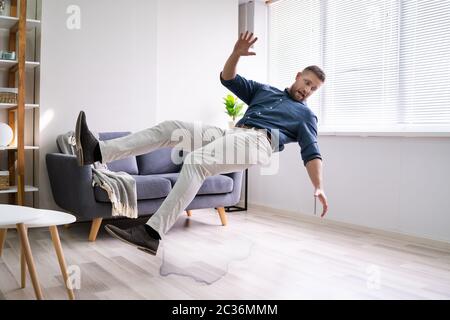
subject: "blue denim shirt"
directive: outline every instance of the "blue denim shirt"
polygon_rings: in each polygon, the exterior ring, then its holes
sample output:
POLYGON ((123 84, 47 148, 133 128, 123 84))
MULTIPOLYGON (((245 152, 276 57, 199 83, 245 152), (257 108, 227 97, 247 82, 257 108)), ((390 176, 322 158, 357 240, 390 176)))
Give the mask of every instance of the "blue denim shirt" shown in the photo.
POLYGON ((314 113, 310 110, 306 104, 292 99, 287 89, 283 91, 268 85, 259 83, 255 81, 248 80, 239 75, 230 80, 224 80, 220 74, 221 83, 249 106, 243 117, 236 125, 245 125, 268 130, 271 134, 273 141, 278 141, 278 149, 275 145, 275 152, 284 150, 284 144, 294 142, 298 142, 301 149, 301 156, 305 166, 307 162, 317 158, 322 159, 317 142, 317 118, 314 113), (274 139, 275 134, 279 136, 274 139))

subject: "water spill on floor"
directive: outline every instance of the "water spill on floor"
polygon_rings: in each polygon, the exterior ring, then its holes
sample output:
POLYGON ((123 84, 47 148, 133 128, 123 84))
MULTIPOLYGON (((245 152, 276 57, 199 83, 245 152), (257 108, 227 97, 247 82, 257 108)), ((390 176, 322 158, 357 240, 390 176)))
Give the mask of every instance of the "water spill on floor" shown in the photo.
POLYGON ((161 243, 162 259, 162 263, 160 269, 160 276, 175 276, 188 277, 198 282, 204 283, 209 285, 219 280, 227 274, 231 263, 244 260, 249 257, 253 244, 251 240, 241 233, 234 232, 228 227, 224 227, 206 222, 196 221, 193 219, 181 218, 173 227, 161 243))

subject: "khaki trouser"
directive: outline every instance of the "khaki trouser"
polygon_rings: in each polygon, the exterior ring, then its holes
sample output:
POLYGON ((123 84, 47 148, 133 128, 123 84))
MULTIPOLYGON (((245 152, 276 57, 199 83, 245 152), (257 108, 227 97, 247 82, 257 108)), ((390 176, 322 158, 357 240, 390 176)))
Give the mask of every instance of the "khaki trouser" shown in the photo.
POLYGON ((262 130, 242 128, 236 128, 225 130, 221 128, 203 124, 186 122, 174 120, 175 121, 165 121, 155 126, 121 138, 100 142, 103 163, 143 154, 164 147, 173 147, 190 152, 184 160, 175 158, 176 152, 172 153, 172 162, 183 161, 183 165, 176 183, 155 214, 146 222, 163 237, 173 225, 178 217, 193 200, 204 181, 206 177, 224 173, 229 173, 243 170, 254 165, 268 164, 273 151, 271 144, 262 130))

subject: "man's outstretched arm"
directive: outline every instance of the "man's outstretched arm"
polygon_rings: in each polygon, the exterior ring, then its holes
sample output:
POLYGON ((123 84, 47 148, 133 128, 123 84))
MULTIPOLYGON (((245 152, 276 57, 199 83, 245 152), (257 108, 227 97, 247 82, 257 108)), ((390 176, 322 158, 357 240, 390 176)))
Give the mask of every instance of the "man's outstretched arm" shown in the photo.
POLYGON ((324 192, 322 182, 322 159, 314 159, 307 162, 306 167, 308 174, 313 185, 315 190, 313 196, 318 198, 322 204, 323 208, 323 213, 322 211, 321 217, 325 216, 328 210, 328 203, 327 198, 324 192))
POLYGON ((250 47, 256 42, 258 38, 253 37, 253 33, 249 33, 248 30, 245 34, 241 34, 237 42, 236 43, 232 53, 226 62, 226 63, 222 72, 222 76, 223 80, 231 80, 235 78, 237 73, 236 68, 237 70, 237 65, 241 56, 246 56, 257 55, 253 52, 249 51, 250 47))

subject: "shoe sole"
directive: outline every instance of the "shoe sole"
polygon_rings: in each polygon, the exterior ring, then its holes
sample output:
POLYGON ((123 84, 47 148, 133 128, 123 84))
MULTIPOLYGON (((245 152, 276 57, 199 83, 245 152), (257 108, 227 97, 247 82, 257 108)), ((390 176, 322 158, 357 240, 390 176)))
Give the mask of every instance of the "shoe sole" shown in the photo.
POLYGON ((117 239, 121 240, 121 241, 133 246, 142 251, 152 255, 155 256, 156 256, 156 251, 143 247, 139 246, 124 239, 118 235, 112 230, 106 226, 105 225, 105 230, 111 235, 117 239))
POLYGON ((82 120, 85 116, 84 112, 80 112, 80 113, 77 120, 75 133, 76 147, 76 151, 77 159, 79 166, 83 166, 84 162, 83 151, 81 143, 81 128, 82 120))

